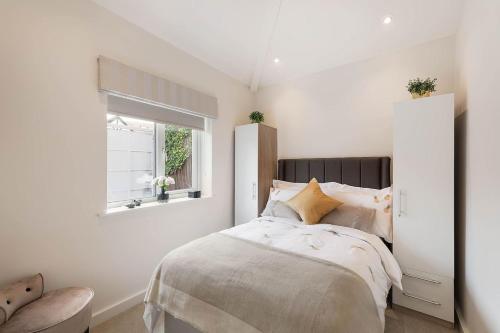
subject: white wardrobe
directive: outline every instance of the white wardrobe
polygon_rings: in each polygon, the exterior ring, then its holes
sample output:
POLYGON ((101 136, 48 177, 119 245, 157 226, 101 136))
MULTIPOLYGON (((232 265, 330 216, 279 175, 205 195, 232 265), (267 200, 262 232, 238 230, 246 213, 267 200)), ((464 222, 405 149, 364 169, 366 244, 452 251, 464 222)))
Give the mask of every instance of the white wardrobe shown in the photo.
POLYGON ((448 322, 454 322, 454 94, 447 94, 397 103, 394 110, 393 173, 394 199, 394 235, 393 252, 403 271, 403 293, 394 287, 393 303, 439 318, 448 322))
POLYGON ((277 129, 261 124, 249 124, 236 127, 235 132, 235 225, 245 223, 258 216, 264 209, 268 199, 270 190, 272 186, 272 180, 276 178, 277 168, 277 129))

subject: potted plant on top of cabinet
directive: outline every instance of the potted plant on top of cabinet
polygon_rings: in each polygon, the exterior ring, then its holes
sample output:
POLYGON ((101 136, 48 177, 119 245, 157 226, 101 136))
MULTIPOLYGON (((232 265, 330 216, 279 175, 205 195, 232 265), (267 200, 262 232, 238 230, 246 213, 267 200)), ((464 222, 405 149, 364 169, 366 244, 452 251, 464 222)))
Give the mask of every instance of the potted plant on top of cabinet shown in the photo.
POLYGON ((424 80, 419 79, 421 78, 417 78, 413 80, 409 80, 408 84, 406 87, 411 94, 413 99, 425 97, 430 97, 432 93, 436 91, 436 86, 437 78, 432 79, 428 78, 424 80))

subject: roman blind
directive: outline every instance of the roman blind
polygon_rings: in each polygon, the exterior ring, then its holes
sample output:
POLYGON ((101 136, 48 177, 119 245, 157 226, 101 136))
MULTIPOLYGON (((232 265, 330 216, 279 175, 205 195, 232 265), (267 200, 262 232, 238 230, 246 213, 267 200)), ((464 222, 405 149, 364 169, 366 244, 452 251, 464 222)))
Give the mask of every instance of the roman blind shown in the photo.
POLYGON ((108 95, 108 112, 149 120, 161 123, 165 123, 174 124, 183 127, 204 130, 204 117, 195 116, 185 113, 175 111, 165 108, 113 95, 108 95))
POLYGON ((99 90, 108 94, 108 109, 113 112, 154 120, 159 122, 172 123, 182 126, 194 128, 203 129, 204 118, 217 118, 217 102, 216 98, 190 88, 185 87, 160 77, 144 72, 108 58, 101 56, 98 58, 99 70, 99 90))

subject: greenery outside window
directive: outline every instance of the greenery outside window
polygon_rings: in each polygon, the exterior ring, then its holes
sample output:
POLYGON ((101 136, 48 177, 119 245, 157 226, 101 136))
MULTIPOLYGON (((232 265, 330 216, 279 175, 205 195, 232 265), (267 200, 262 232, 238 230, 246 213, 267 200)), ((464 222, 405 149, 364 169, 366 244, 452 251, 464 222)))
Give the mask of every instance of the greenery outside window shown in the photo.
POLYGON ((154 201, 160 190, 151 185, 151 180, 158 176, 169 176, 175 179, 175 185, 171 185, 168 190, 171 198, 186 196, 188 190, 199 188, 200 135, 200 131, 169 124, 165 124, 107 113, 107 200, 108 208, 118 207, 129 203, 133 200, 154 201))

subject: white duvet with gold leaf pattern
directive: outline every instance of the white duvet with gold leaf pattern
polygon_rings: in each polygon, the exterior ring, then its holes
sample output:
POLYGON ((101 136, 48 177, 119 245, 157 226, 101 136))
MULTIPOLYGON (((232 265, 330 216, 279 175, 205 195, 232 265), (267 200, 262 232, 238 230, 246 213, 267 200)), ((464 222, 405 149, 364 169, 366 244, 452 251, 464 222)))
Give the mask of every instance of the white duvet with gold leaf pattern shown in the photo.
POLYGON ((366 281, 372 293, 377 306, 380 319, 384 322, 387 295, 392 284, 402 289, 401 281, 402 275, 400 268, 392 254, 379 237, 355 229, 327 224, 305 225, 289 219, 274 217, 261 217, 244 224, 222 231, 222 233, 264 244, 284 250, 329 261, 342 266, 355 272, 366 281))

